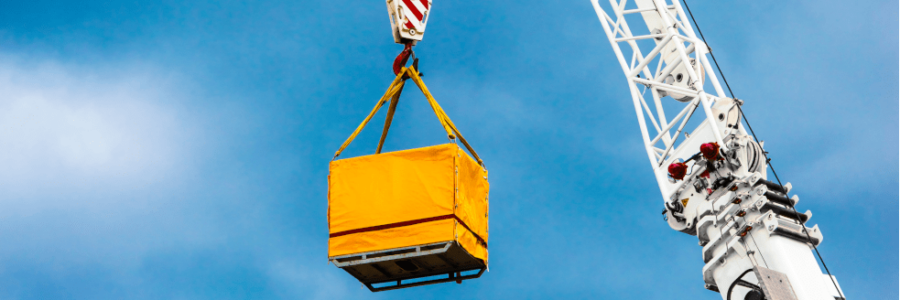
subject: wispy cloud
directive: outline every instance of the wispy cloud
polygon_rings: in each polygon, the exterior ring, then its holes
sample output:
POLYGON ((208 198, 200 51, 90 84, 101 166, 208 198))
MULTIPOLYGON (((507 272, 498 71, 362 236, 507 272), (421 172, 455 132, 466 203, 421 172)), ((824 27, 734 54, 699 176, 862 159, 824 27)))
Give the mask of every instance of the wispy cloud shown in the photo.
MULTIPOLYGON (((35 63, 8 56, 0 56, 0 161, 0 183, 6 192, 22 196, 45 192, 49 189, 67 189, 90 188, 126 189, 144 186, 173 176, 186 158, 185 131, 189 126, 170 105, 175 96, 169 75, 139 65, 101 70, 49 61, 35 63)), ((16 197, 2 197, 13 202, 16 197)))
MULTIPOLYGON (((97 298, 118 298, 114 287, 148 291, 150 295, 132 295, 128 298, 193 295, 197 286, 216 285, 241 270, 261 275, 260 281, 279 297, 317 299, 351 298, 354 288, 318 255, 282 256, 280 251, 258 246, 261 242, 282 245, 280 237, 256 238, 271 225, 266 216, 253 213, 252 196, 245 194, 248 175, 238 171, 209 170, 208 162, 231 155, 227 148, 211 151, 206 143, 216 139, 204 124, 223 122, 221 114, 190 111, 188 102, 192 101, 182 77, 139 61, 117 65, 89 66, 0 54, 0 207, 0 238, 8 245, 0 248, 0 280, 9 278, 16 288, 0 290, 0 299, 36 293, 50 299, 69 288, 81 295, 93 294, 97 298), (93 293, 78 285, 86 274, 95 274, 89 281, 110 291, 93 293), (205 272, 201 269, 218 270, 216 276, 187 285, 182 281, 205 272), (241 262, 230 261, 227 253, 242 257, 241 262), (200 175, 218 172, 212 179, 200 175), (309 260, 323 263, 310 267, 309 260)), ((225 109, 230 118, 241 112, 225 109)), ((229 140, 211 142, 229 145, 229 140)), ((241 284, 254 284, 241 278, 241 284)))
POLYGON ((14 296, 20 288, 24 294, 38 293, 53 298, 53 292, 40 287, 49 285, 59 292, 80 281, 84 274, 97 274, 96 281, 109 280, 114 287, 137 282, 136 271, 150 253, 175 249, 188 249, 207 244, 215 237, 216 229, 185 213, 184 206, 171 205, 181 199, 178 188, 192 168, 191 162, 197 150, 190 141, 196 129, 178 106, 184 97, 176 76, 141 63, 129 63, 106 66, 89 66, 0 54, 0 207, 0 237, 6 244, 0 251, 1 278, 20 280, 15 289, 5 289, 3 297, 14 296))

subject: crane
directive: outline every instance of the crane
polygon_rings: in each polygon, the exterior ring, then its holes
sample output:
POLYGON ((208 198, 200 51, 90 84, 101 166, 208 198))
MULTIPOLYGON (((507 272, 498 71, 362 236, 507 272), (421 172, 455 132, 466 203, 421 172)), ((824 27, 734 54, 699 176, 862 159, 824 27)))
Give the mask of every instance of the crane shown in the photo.
POLYGON ((697 237, 702 248, 702 274, 706 289, 720 293, 723 299, 766 299, 771 300, 846 299, 835 277, 822 272, 812 252, 824 239, 818 225, 806 227, 812 212, 798 213, 794 207, 799 200, 799 196, 788 197, 793 186, 767 180, 768 159, 763 144, 747 133, 741 121, 743 101, 727 96, 710 63, 711 50, 702 38, 698 38, 678 0, 610 0, 611 14, 602 8, 597 0, 590 0, 626 78, 647 155, 663 199, 665 220, 672 229, 697 237), (694 128, 688 132, 687 124, 694 128))
POLYGON ((447 282, 462 284, 464 280, 479 278, 488 268, 488 249, 489 191, 488 172, 482 160, 426 87, 411 46, 422 39, 431 6, 431 0, 386 0, 395 43, 404 44, 404 49, 394 61, 394 80, 369 114, 337 150, 329 164, 328 187, 328 261, 353 276, 372 292, 386 291, 447 282), (445 131, 450 143, 390 152, 381 152, 407 79, 412 80, 425 97, 445 131), (366 126, 380 109, 388 105, 384 126, 375 154, 349 158, 337 159, 342 152, 366 126), (412 57, 414 61, 407 68, 406 63, 412 57))

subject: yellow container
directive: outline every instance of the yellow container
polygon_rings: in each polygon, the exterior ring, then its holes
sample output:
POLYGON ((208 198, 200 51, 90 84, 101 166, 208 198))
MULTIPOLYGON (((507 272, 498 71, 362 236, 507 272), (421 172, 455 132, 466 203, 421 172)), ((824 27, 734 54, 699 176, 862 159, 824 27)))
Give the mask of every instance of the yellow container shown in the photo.
POLYGON ((330 163, 328 220, 329 224, 329 258, 334 257, 450 241, 455 241, 469 254, 487 264, 488 217, 488 192, 487 171, 458 146, 453 143, 421 148, 336 160, 330 163))

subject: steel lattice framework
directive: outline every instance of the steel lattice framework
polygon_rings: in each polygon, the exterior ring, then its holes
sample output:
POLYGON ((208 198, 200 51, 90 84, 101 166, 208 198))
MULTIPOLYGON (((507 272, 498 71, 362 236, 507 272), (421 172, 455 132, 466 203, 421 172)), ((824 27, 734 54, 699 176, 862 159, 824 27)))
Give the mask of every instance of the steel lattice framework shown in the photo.
MULTIPOLYGON (((647 153, 665 199, 676 190, 679 186, 663 184, 667 181, 666 166, 680 157, 675 150, 682 148, 683 142, 679 144, 679 134, 685 131, 685 126, 694 115, 698 107, 702 107, 706 119, 714 120, 712 107, 719 98, 727 98, 708 60, 709 48, 693 31, 679 2, 661 1, 659 6, 653 4, 653 0, 635 1, 639 8, 626 9, 627 0, 619 1, 609 0, 614 14, 607 14, 600 6, 597 0, 591 1, 627 79, 647 153), (667 117, 662 98, 666 95, 680 95, 684 104, 674 117, 667 117), (642 27, 646 24, 648 34, 634 35, 626 18, 630 15, 652 13, 653 17, 637 19, 642 27), (713 95, 706 92, 705 75, 717 94, 713 95), (683 71, 681 82, 673 80, 676 71, 683 71), (647 123, 656 131, 651 137, 647 123), (693 62, 692 67, 685 67, 684 61, 693 62), (654 44, 640 42, 652 40, 654 44), (649 20, 659 20, 652 25, 649 20), (655 64, 655 71, 649 68, 655 64), (648 101, 652 101, 653 106, 648 105, 648 101), (625 54, 630 52, 630 58, 625 54)), ((707 122, 716 141, 724 147, 723 137, 729 133, 721 130, 716 122, 707 122)), ((746 134, 742 127, 738 127, 739 133, 746 134)), ((668 103, 678 103, 669 99, 668 103)))
POLYGON ((696 34, 678 0, 609 0, 612 13, 607 13, 596 0, 590 0, 625 75, 648 157, 663 197, 665 219, 672 229, 698 237, 705 265, 702 271, 706 289, 721 293, 723 299, 809 300, 820 299, 844 299, 836 278, 822 273, 810 249, 821 243, 823 236, 817 226, 806 227, 812 212, 799 213, 794 208, 800 198, 789 196, 791 185, 767 181, 767 161, 761 145, 748 135, 741 123, 740 101, 727 97, 710 63, 711 50, 696 34), (630 27, 630 20, 643 24, 630 27), (715 94, 705 92, 710 84, 715 94), (689 133, 684 129, 689 125, 694 128, 689 133))

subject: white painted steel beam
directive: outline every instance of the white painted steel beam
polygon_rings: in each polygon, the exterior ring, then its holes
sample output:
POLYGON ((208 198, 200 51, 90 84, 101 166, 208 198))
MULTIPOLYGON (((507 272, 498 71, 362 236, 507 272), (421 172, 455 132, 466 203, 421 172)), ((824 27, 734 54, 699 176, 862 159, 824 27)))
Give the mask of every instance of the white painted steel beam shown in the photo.
POLYGON ((644 145, 666 207, 667 222, 675 230, 698 236, 706 258, 710 258, 703 270, 706 287, 719 292, 723 299, 737 299, 742 299, 756 287, 771 297, 803 300, 839 298, 840 293, 827 275, 823 275, 810 251, 810 246, 822 242, 822 236, 817 227, 806 227, 804 222, 791 216, 775 215, 765 187, 759 184, 766 179, 765 159, 762 147, 753 141, 738 120, 727 119, 737 103, 726 95, 709 60, 710 49, 695 33, 680 3, 676 0, 609 0, 610 13, 603 9, 598 0, 590 0, 626 78, 644 145), (696 156, 702 143, 717 142, 723 152, 735 156, 725 161, 700 159, 690 163, 693 171, 680 181, 669 177, 667 169, 669 164, 696 156), (770 282, 743 276, 750 273, 783 278, 786 283, 770 282), (700 124, 688 135, 685 129, 694 116, 700 124), (678 108, 675 117, 667 118, 665 109, 678 108), (656 130, 656 134, 649 134, 647 122, 656 130), (714 95, 706 92, 707 83, 713 87, 714 95), (711 185, 712 181, 726 182, 724 186, 711 185), (655 62, 655 74, 647 66, 655 62), (737 122, 737 128, 730 128, 729 122, 737 122), (764 167, 749 170, 751 164, 764 167), (811 235, 807 240, 799 233, 811 235), (656 147, 661 140, 664 148, 656 147), (699 108, 703 114, 693 114, 699 108))

